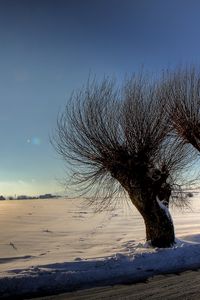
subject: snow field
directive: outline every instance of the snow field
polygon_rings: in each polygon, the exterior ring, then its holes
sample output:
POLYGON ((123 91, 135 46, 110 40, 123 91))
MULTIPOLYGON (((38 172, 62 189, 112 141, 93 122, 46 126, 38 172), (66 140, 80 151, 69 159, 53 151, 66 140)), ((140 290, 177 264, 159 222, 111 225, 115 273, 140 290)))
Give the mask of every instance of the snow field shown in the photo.
POLYGON ((175 210, 171 212, 176 231, 177 243, 172 249, 152 249, 145 241, 145 230, 143 220, 135 209, 126 205, 120 206, 115 210, 98 214, 94 214, 91 209, 86 209, 81 206, 81 199, 64 199, 12 201, 0 201, 0 295, 34 294, 77 289, 82 287, 127 281, 133 282, 156 274, 200 267, 200 203, 197 192, 192 199, 192 208, 183 212, 175 210))

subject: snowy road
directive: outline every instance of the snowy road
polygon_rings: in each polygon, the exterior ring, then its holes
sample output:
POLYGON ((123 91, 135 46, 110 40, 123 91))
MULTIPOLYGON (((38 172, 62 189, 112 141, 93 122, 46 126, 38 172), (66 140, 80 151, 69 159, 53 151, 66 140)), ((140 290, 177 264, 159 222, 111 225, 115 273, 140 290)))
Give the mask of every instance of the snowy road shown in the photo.
POLYGON ((166 300, 170 299, 177 300, 200 300, 200 270, 195 271, 188 271, 181 273, 165 275, 161 275, 151 278, 144 283, 141 283, 129 285, 119 285, 104 287, 95 288, 83 290, 75 292, 62 294, 54 296, 44 297, 34 299, 49 300, 75 300, 82 299, 80 300, 93 299, 97 300, 100 299, 127 299, 141 300, 145 299, 152 300, 166 300))

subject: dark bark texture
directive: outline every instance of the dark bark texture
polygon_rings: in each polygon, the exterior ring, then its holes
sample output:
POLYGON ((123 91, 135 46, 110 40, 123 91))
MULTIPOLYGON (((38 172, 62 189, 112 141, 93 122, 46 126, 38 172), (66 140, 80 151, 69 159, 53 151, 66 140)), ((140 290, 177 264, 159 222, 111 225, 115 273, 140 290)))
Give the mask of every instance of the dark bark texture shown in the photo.
POLYGON ((152 246, 157 247, 171 247, 175 242, 174 226, 172 220, 168 211, 168 203, 164 201, 161 202, 158 197, 158 196, 150 199, 150 194, 149 197, 142 200, 136 200, 135 201, 136 197, 132 196, 131 197, 132 202, 138 210, 142 216, 144 220, 146 231, 146 240, 151 243, 152 246))
POLYGON ((171 219, 161 207, 155 202, 150 212, 143 216, 144 218, 146 229, 146 239, 151 242, 152 246, 159 247, 169 247, 173 245, 175 241, 174 227, 171 219))
POLYGON ((118 172, 113 173, 113 175, 121 184, 128 193, 131 200, 133 204, 137 209, 142 216, 143 217, 146 229, 146 240, 150 242, 152 246, 157 247, 170 247, 174 244, 175 240, 174 227, 171 217, 168 210, 169 206, 169 202, 171 194, 171 188, 170 184, 165 181, 167 181, 168 173, 160 170, 151 168, 151 172, 142 169, 142 167, 138 169, 145 171, 141 173, 142 172, 137 171, 133 176, 133 172, 129 171, 123 172, 122 168, 118 168, 118 172))

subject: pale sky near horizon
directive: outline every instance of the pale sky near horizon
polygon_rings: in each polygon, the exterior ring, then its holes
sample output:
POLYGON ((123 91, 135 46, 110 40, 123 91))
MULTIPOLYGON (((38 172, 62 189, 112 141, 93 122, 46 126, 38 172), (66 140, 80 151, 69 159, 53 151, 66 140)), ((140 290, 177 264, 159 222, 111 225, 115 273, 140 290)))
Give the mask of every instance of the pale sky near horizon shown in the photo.
POLYGON ((106 75, 116 76, 119 80, 128 74, 138 70, 142 65, 151 72, 157 72, 166 67, 172 67, 182 63, 200 63, 200 1, 190 0, 151 0, 55 0, 0 0, 0 131, 1 148, 0 163, 0 194, 7 195, 22 194, 35 195, 48 192, 58 192, 63 190, 58 181, 64 176, 64 166, 49 142, 49 137, 55 129, 58 112, 62 111, 73 89, 80 88, 86 81, 89 74, 95 74, 99 79, 106 75))

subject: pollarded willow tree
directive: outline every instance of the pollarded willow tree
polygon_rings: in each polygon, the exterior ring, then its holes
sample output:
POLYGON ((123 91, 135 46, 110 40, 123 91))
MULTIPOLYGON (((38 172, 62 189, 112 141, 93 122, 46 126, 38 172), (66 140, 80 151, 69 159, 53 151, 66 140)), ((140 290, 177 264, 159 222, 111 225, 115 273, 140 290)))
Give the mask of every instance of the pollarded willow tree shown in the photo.
POLYGON ((179 140, 170 135, 171 127, 165 104, 162 100, 162 85, 153 83, 141 76, 136 76, 125 81, 122 87, 117 89, 111 80, 106 79, 98 84, 95 80, 79 92, 73 94, 64 111, 57 119, 57 128, 53 143, 58 152, 71 168, 73 181, 79 186, 79 190, 89 195, 92 203, 100 210, 111 204, 111 200, 118 201, 117 195, 123 190, 128 195, 130 200, 143 217, 146 228, 146 238, 155 247, 167 247, 172 246, 175 240, 173 223, 168 211, 168 207, 176 177, 180 174, 189 163, 187 146, 179 142, 179 140))
POLYGON ((190 67, 180 68, 174 71, 168 73, 165 79, 165 90, 166 100, 168 103, 168 110, 170 114, 171 120, 176 133, 182 139, 184 143, 191 144, 196 150, 200 152, 200 70, 194 67, 190 67))

